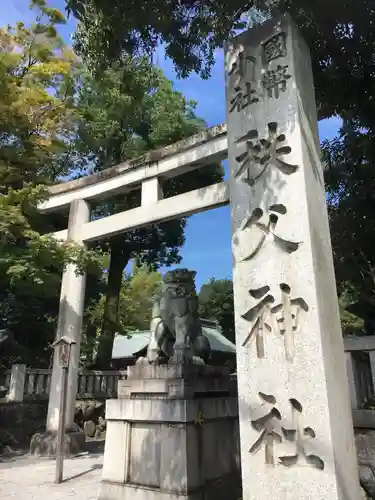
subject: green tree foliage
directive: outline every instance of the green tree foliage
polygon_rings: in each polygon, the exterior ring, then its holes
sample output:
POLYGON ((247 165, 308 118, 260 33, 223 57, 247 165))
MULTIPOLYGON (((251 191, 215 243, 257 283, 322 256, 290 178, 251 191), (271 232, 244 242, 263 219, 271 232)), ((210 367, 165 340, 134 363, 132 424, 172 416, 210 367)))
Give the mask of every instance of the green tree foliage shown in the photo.
MULTIPOLYGON (((194 103, 186 100, 181 93, 175 91, 170 81, 144 58, 136 59, 126 57, 96 78, 88 70, 82 75, 77 104, 80 110, 81 121, 78 133, 77 149, 81 151, 82 157, 81 164, 90 163, 93 171, 98 171, 164 145, 172 143, 189 136, 205 127, 205 123, 194 115, 194 103)), ((130 258, 137 258, 140 263, 144 263, 154 268, 179 262, 180 258, 178 252, 184 241, 185 218, 129 232, 112 238, 103 247, 110 255, 107 290, 102 328, 97 360, 98 366, 105 367, 110 363, 114 334, 121 329, 119 322, 120 292, 124 270, 130 258)), ((212 165, 165 182, 163 186, 164 198, 220 181, 224 175, 220 165, 212 165)), ((139 206, 140 202, 140 191, 135 191, 129 194, 123 194, 99 204, 95 210, 95 217, 103 216, 139 206)))
POLYGON ((361 287, 361 293, 369 297, 374 295, 375 281, 375 262, 373 250, 375 243, 374 223, 375 219, 375 200, 374 193, 375 185, 374 170, 375 150, 374 141, 369 132, 361 130, 353 121, 345 121, 338 138, 332 141, 323 143, 327 166, 326 177, 332 238, 339 284, 349 282, 357 289, 361 287))
MULTIPOLYGON (((224 335, 230 340, 235 343, 234 301, 233 292, 233 285, 232 280, 211 278, 209 283, 202 285, 199 295, 199 313, 201 318, 210 319, 217 321, 221 327, 224 335)), ((350 283, 342 281, 339 285, 339 290, 340 296, 339 303, 340 315, 342 330, 344 335, 363 335, 364 331, 364 320, 356 315, 348 311, 348 307, 357 302, 360 298, 357 292, 350 283)))
POLYGON ((151 53, 161 41, 168 55, 174 62, 179 73, 184 76, 195 70, 206 78, 214 61, 214 50, 233 34, 233 30, 252 23, 261 21, 265 17, 276 13, 289 12, 301 30, 311 50, 317 96, 322 117, 349 110, 362 116, 363 122, 373 123, 375 114, 371 97, 374 93, 373 56, 375 49, 375 34, 373 28, 375 20, 375 9, 372 1, 340 0, 234 0, 228 2, 205 0, 157 0, 108 2, 104 0, 67 0, 67 5, 81 22, 75 40, 78 51, 86 57, 91 58, 92 64, 99 61, 99 66, 123 53, 133 54, 141 52, 151 53))
POLYGON ((230 341, 235 342, 234 308, 233 289, 233 284, 231 280, 227 279, 219 279, 211 278, 209 283, 202 285, 199 294, 199 313, 201 318, 216 320, 222 328, 222 332, 230 341))
POLYGON ((340 294, 344 283, 356 288, 360 302, 370 309, 374 301, 374 265, 371 251, 373 238, 373 181, 375 118, 374 99, 373 56, 375 49, 375 9, 372 1, 306 0, 235 0, 231 2, 156 0, 146 0, 141 3, 120 1, 115 5, 103 0, 67 0, 67 4, 77 16, 81 23, 75 41, 78 50, 83 54, 96 54, 97 60, 105 61, 104 53, 111 59, 120 53, 152 53, 161 41, 164 45, 167 54, 174 62, 180 75, 186 76, 193 70, 206 77, 214 60, 214 49, 222 44, 244 20, 248 24, 261 22, 265 18, 276 13, 289 12, 299 27, 311 51, 317 101, 320 118, 338 115, 344 119, 345 125, 338 139, 325 146, 330 166, 327 178, 330 206, 330 213, 336 269, 340 294))
MULTIPOLYGON (((375 151, 373 134, 371 130, 362 128, 357 120, 347 119, 343 124, 338 137, 332 141, 323 142, 323 147, 326 166, 326 182, 328 198, 332 243, 334 255, 336 275, 339 293, 350 297, 350 301, 346 300, 346 308, 353 303, 361 303, 361 315, 366 320, 371 316, 375 306, 375 262, 373 251, 375 240, 375 200, 374 191, 375 187, 374 172, 375 151)), ((355 317, 351 320, 357 321, 355 317)))
POLYGON ((341 291, 339 299, 339 307, 342 331, 344 336, 353 335, 363 335, 365 332, 365 323, 364 319, 353 313, 348 310, 354 304, 358 304, 358 295, 353 287, 349 283, 345 283, 341 282, 340 287, 341 291))
MULTIPOLYGON (((40 357, 45 357, 43 350, 53 337, 57 313, 61 271, 67 262, 76 262, 81 270, 100 264, 97 254, 69 244, 60 245, 45 235, 66 226, 66 217, 57 215, 46 217, 37 212, 36 205, 47 194, 43 186, 59 181, 65 177, 103 169, 148 151, 191 135, 206 125, 194 115, 194 105, 173 89, 172 84, 144 58, 123 57, 97 78, 90 71, 82 69, 72 51, 66 47, 57 33, 56 25, 66 21, 56 9, 47 8, 43 0, 33 2, 37 12, 35 23, 27 27, 21 22, 0 31, 0 201, 1 231, 0 252, 1 320, 14 330, 19 341, 38 346, 40 357), (38 339, 32 337, 39 328, 38 339)), ((179 261, 178 249, 184 242, 185 220, 176 220, 112 239, 101 246, 110 256, 108 267, 108 285, 105 303, 100 360, 107 364, 110 358, 114 331, 118 331, 119 295, 125 266, 132 256, 154 268, 179 261)), ((164 197, 222 180, 221 166, 214 166, 165 182, 164 197)), ((94 217, 100 217, 136 206, 140 201, 140 192, 120 196, 94 206, 94 217)), ((87 303, 92 305, 104 282, 89 276, 87 303)))
MULTIPOLYGON (((158 271, 153 271, 146 266, 136 266, 132 273, 123 274, 120 292, 119 309, 118 318, 119 328, 118 333, 130 335, 134 331, 145 331, 149 330, 152 310, 152 303, 153 295, 161 284, 161 275, 158 271)), ((87 309, 85 322, 86 326, 84 338, 83 349, 86 364, 95 361, 97 350, 99 345, 102 328, 102 324, 106 299, 105 290, 99 300, 93 302, 87 309)))
POLYGON ((92 254, 70 244, 60 245, 45 234, 61 225, 61 219, 57 217, 46 219, 36 212, 36 204, 47 195, 43 186, 68 173, 70 168, 72 132, 76 118, 76 113, 73 100, 74 81, 77 61, 72 51, 66 48, 56 31, 56 25, 65 22, 63 16, 55 9, 46 7, 43 1, 34 2, 36 18, 29 28, 22 23, 0 29, 0 242, 0 320, 13 330, 18 341, 33 346, 36 356, 43 355, 43 350, 53 331, 51 325, 56 317, 61 270, 67 262, 77 262, 82 270, 92 259, 92 254), (35 331, 40 334, 33 338, 35 331))

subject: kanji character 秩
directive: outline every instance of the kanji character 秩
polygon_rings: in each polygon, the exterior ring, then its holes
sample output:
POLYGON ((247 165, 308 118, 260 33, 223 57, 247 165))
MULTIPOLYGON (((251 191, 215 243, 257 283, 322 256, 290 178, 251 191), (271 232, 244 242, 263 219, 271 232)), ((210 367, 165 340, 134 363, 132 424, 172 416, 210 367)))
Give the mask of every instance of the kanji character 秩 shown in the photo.
POLYGON ((279 169, 283 174, 288 175, 292 174, 298 169, 298 165, 294 165, 284 162, 281 157, 291 153, 291 146, 280 146, 286 139, 285 134, 277 134, 277 123, 273 122, 268 124, 268 139, 258 139, 258 134, 257 130, 252 130, 243 136, 236 140, 237 144, 245 143, 246 151, 235 158, 240 165, 234 175, 237 177, 246 172, 245 180, 250 186, 254 185, 256 181, 265 171, 271 164, 279 169), (255 172, 250 174, 250 168, 255 172))

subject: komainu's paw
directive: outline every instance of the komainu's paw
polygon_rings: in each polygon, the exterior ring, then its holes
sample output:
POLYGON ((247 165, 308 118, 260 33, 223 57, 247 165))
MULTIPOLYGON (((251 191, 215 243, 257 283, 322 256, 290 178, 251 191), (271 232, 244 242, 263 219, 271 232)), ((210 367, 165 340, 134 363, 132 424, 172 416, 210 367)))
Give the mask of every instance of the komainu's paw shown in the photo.
POLYGON ((150 364, 158 364, 160 359, 159 352, 160 351, 156 350, 150 349, 152 350, 148 350, 147 355, 147 359, 150 364))
POLYGON ((193 356, 192 359, 192 364, 201 366, 205 366, 205 363, 203 359, 197 356, 193 356))

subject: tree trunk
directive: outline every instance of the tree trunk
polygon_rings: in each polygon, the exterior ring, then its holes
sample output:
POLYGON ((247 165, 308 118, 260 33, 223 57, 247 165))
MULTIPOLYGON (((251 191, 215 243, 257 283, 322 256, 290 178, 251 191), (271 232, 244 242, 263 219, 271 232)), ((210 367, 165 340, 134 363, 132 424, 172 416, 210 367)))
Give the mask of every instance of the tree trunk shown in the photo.
POLYGON ((112 352, 115 333, 120 330, 118 314, 119 310, 119 299, 124 270, 131 256, 131 252, 126 246, 122 236, 110 240, 110 263, 108 273, 108 281, 101 333, 96 360, 96 366, 100 369, 104 369, 109 368, 112 357, 112 352))

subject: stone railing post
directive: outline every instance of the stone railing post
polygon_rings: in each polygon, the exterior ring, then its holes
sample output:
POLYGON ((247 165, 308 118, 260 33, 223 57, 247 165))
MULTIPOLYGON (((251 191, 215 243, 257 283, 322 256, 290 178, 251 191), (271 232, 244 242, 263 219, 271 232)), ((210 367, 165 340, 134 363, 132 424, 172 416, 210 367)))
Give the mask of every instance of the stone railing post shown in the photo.
POLYGON ((360 398, 358 384, 358 375, 357 370, 355 364, 355 360, 353 359, 352 352, 348 351, 345 354, 347 374, 348 378, 349 394, 352 411, 353 410, 359 409, 360 403, 361 403, 360 398))
POLYGON ((370 365, 372 379, 373 385, 374 395, 375 393, 375 351, 369 351, 370 365))
POLYGON ((26 364, 13 364, 11 371, 11 376, 8 394, 7 399, 8 402, 22 402, 24 398, 24 390, 26 374, 26 364))

